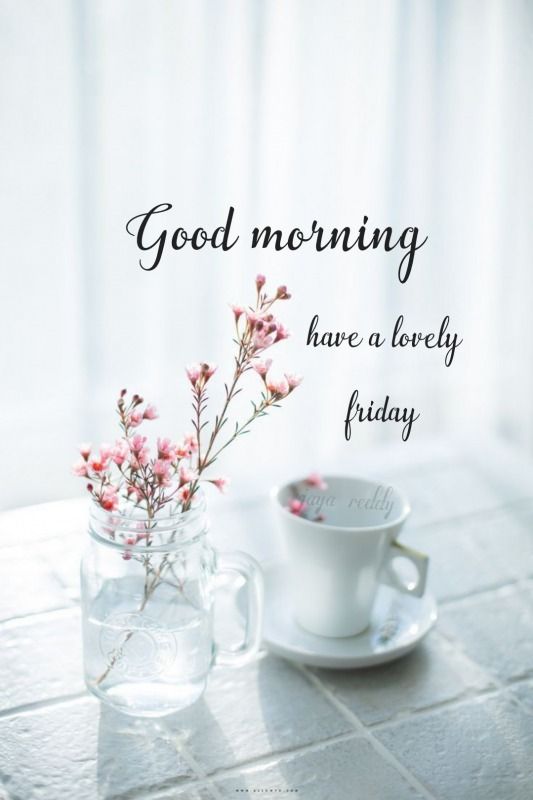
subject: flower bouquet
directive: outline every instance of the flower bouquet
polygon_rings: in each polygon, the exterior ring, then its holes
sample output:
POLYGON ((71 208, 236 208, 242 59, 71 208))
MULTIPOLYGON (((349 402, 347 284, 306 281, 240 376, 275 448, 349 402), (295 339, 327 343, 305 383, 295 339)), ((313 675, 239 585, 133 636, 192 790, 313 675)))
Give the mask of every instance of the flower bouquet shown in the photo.
POLYGON ((92 499, 90 515, 91 544, 82 564, 82 593, 86 682, 92 692, 125 712, 152 716, 172 712, 194 701, 202 693, 209 670, 216 659, 231 661, 247 657, 258 645, 261 588, 258 566, 248 557, 238 553, 222 558, 212 548, 206 536, 207 522, 202 485, 211 484, 224 493, 229 479, 211 473, 211 469, 223 451, 271 409, 280 405, 302 381, 291 373, 275 379, 272 374, 272 360, 264 354, 290 334, 273 313, 274 305, 291 298, 284 285, 269 296, 263 275, 257 275, 255 303, 248 307, 233 304, 235 354, 232 375, 224 385, 223 405, 210 422, 208 388, 218 368, 209 363, 198 363, 185 368, 192 395, 192 431, 178 441, 170 437, 158 437, 154 447, 140 429, 159 416, 154 405, 122 389, 115 405, 121 434, 114 445, 103 444, 97 449, 83 444, 73 473, 84 479, 92 499), (217 574, 224 569, 241 574, 252 585, 248 593, 248 620, 244 643, 230 655, 215 646, 212 628, 212 599, 217 574), (228 426, 232 401, 242 390, 245 373, 254 373, 260 385, 247 417, 228 426))

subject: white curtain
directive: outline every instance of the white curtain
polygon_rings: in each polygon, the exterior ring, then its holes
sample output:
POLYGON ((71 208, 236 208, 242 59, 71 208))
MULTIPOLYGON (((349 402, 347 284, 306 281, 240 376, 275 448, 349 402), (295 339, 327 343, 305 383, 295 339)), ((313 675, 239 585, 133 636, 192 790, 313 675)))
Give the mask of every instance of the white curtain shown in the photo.
POLYGON ((263 491, 274 478, 348 462, 354 453, 375 442, 400 440, 400 425, 358 424, 350 442, 344 441, 343 420, 350 391, 358 387, 363 401, 391 399, 421 412, 406 449, 433 436, 502 435, 525 448, 533 447, 532 402, 531 151, 532 4, 521 0, 433 2, 323 2, 319 0, 216 2, 169 0, 0 0, 0 143, 2 232, 0 478, 2 508, 72 495, 82 489, 68 473, 77 441, 113 438, 113 400, 123 385, 157 402, 162 416, 152 431, 187 432, 190 412, 182 365, 202 358, 230 366, 231 315, 225 302, 246 300, 257 271, 288 285, 294 296, 284 315, 294 337, 278 352, 279 363, 306 376, 300 391, 229 453, 219 471, 232 475, 237 491, 263 491), (309 229, 314 218, 325 227, 361 225, 365 214, 371 227, 417 227, 430 238, 416 256, 412 275, 404 286, 397 281, 398 251, 258 251, 247 246, 254 225, 309 229), (124 232, 127 219, 164 201, 174 204, 165 224, 189 229, 222 225, 232 204, 240 244, 229 252, 169 250, 153 273, 140 270, 135 241, 124 232), (464 341, 449 369, 440 350, 313 350, 304 343, 312 315, 320 314, 320 329, 389 333, 396 316, 404 314, 406 330, 437 331, 445 314, 464 341))

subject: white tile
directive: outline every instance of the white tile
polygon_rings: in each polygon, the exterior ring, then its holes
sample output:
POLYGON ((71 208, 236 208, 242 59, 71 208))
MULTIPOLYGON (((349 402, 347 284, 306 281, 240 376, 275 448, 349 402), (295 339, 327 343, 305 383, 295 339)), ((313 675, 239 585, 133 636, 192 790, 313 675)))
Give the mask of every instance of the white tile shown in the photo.
POLYGON ((523 678, 533 674, 533 640, 532 631, 533 609, 533 588, 513 589, 506 588, 493 593, 467 599, 442 609, 439 623, 440 629, 447 637, 458 643, 467 655, 483 667, 486 671, 502 680, 523 678))
POLYGON ((84 691, 81 651, 81 636, 79 612, 76 608, 42 615, 33 616, 25 620, 5 623, 0 626, 0 711, 84 691))
POLYGON ((288 799, 301 798, 305 800, 381 800, 412 800, 422 797, 396 770, 379 755, 365 739, 355 738, 319 748, 307 753, 279 759, 270 765, 246 769, 237 777, 215 782, 223 798, 232 798, 256 796, 270 796, 288 799))
POLYGON ((364 724, 369 725, 382 722, 400 715, 405 715, 491 687, 491 682, 485 673, 436 635, 431 634, 412 654, 386 665, 360 670, 345 671, 329 670, 315 670, 315 674, 331 689, 341 702, 351 710, 364 724))
MULTIPOLYGON (((173 789, 171 795, 172 800, 179 798, 183 798, 183 800, 220 800, 219 795, 214 790, 210 790, 209 787, 193 788, 185 787, 182 789, 177 791, 173 789)), ((148 796, 145 800, 150 800, 148 796)))
POLYGON ((533 681, 528 680, 514 685, 507 689, 505 693, 507 697, 511 698, 523 708, 533 715, 533 681))
POLYGON ((268 656, 238 669, 221 669, 213 672, 205 696, 192 707, 164 720, 169 730, 182 732, 186 739, 188 748, 206 773, 229 767, 270 754, 322 740, 352 730, 352 726, 300 672, 283 660, 268 656))
POLYGON ((533 738, 533 715, 522 710, 504 695, 478 699, 449 708, 420 715, 374 732, 384 745, 440 800, 529 800, 533 795, 533 772, 531 768, 531 742, 533 738))
POLYGON ((37 711, 0 719, 0 780, 12 800, 101 800, 127 794, 152 791, 196 777, 181 753, 181 739, 177 736, 169 737, 157 721, 128 718, 103 707, 93 699, 88 699, 56 705, 37 711))
POLYGON ((533 575, 533 511, 530 507, 519 504, 496 512, 486 512, 474 516, 414 529, 408 526, 402 536, 402 540, 429 555, 431 559, 429 576, 430 586, 440 600, 452 599, 499 586, 533 575))
POLYGON ((51 572, 63 588, 66 595, 75 602, 79 602, 80 596, 80 563, 85 549, 88 544, 89 533, 78 534, 72 534, 58 538, 54 538, 44 542, 40 546, 43 556, 49 563, 51 572))
POLYGON ((6 543, 13 541, 18 545, 32 545, 47 539, 72 534, 78 534, 87 530, 88 510, 88 502, 85 498, 68 500, 29 506, 0 513, 0 536, 2 541, 6 543))
POLYGON ((496 588, 517 579, 506 571, 500 570, 498 564, 484 558, 469 535, 472 524, 470 520, 456 520, 425 528, 406 529, 401 538, 402 542, 428 555, 430 559, 428 578, 428 587, 439 601, 449 600, 492 588, 496 588))
POLYGON ((412 525, 419 526, 482 511, 491 510, 533 494, 533 490, 516 481, 504 477, 488 469, 484 472, 478 467, 458 458, 455 463, 431 466, 427 464, 426 468, 406 469, 386 476, 391 482, 401 487, 409 499, 412 508, 411 521, 412 525))
POLYGON ((67 704, 0 720, 0 779, 10 797, 22 800, 70 800, 74 786, 78 800, 94 800, 98 797, 97 788, 97 764, 99 708, 97 703, 87 700, 72 704, 67 704))
POLYGON ((0 563, 0 585, 3 589, 0 593, 0 621, 29 614, 43 612, 70 605, 70 600, 57 579, 52 573, 48 562, 37 546, 28 545, 24 547, 7 548, 3 551, 0 563))

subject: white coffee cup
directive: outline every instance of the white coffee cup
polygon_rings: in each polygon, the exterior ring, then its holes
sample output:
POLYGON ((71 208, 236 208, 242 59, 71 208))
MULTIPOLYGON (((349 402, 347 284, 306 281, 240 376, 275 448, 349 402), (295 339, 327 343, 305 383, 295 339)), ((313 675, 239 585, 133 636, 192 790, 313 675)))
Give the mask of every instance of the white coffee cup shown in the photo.
POLYGON ((290 483, 273 490, 273 497, 280 529, 287 551, 290 590, 295 618, 303 628, 315 634, 330 637, 344 637, 356 635, 367 628, 379 583, 385 583, 402 592, 420 597, 424 592, 429 558, 425 555, 399 544, 396 540, 410 512, 408 501, 400 491, 392 486, 356 478, 324 476, 327 488, 316 488, 303 480, 290 483), (394 566, 395 559, 407 559, 416 567, 417 579, 412 581, 404 580, 394 566), (305 503, 303 516, 289 511, 290 500, 299 500, 305 503), (318 516, 323 521, 314 521, 318 516))

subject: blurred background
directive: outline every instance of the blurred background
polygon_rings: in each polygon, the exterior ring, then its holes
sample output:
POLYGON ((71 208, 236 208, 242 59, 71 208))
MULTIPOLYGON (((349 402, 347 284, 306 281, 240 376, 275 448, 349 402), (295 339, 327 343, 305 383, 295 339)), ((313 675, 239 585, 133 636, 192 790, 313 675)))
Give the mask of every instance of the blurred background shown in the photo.
POLYGON ((273 284, 286 283, 294 297, 281 314, 294 336, 276 352, 276 365, 306 376, 299 392, 229 451, 217 471, 232 476, 235 494, 264 492, 274 480, 350 462, 361 449, 401 440, 401 425, 376 423, 356 425, 350 443, 344 440, 343 422, 350 393, 358 387, 362 402, 380 404, 387 393, 397 405, 416 408, 421 414, 404 449, 431 438, 498 436, 524 450, 533 450, 533 370, 531 245, 533 4, 522 0, 433 2, 264 2, 0 0, 0 135, 2 250, 1 332, 0 506, 4 508, 84 493, 82 485, 69 472, 78 441, 115 439, 114 401, 123 386, 158 404, 161 416, 150 431, 176 436, 189 430, 190 407, 183 366, 198 359, 218 362, 222 375, 231 368, 232 315, 226 303, 251 300, 255 273, 264 272, 273 284), (325 227, 360 226, 365 214, 371 228, 418 226, 429 242, 417 253, 409 282, 397 282, 400 251, 267 251, 251 250, 248 243, 253 226, 309 229, 314 218, 325 227), (242 239, 232 251, 167 251, 156 271, 142 272, 134 239, 124 232, 127 219, 165 201, 174 206, 163 218, 168 227, 223 226, 230 205, 235 206, 234 230, 242 239), (312 349, 305 346, 311 316, 319 313, 321 330, 389 333, 401 312, 405 330, 437 331, 445 314, 464 341, 448 369, 441 350, 312 349))

